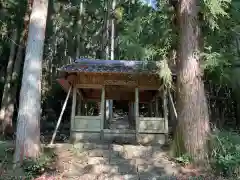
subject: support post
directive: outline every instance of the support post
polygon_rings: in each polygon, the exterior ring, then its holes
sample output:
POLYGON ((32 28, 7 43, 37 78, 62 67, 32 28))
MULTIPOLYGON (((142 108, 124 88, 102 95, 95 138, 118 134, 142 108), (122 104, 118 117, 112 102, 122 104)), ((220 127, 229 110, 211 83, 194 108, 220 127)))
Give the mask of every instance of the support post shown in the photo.
POLYGON ((136 137, 138 140, 139 125, 139 89, 137 88, 135 88, 135 120, 136 124, 135 122, 136 126, 136 137))
POLYGON ((71 89, 72 91, 72 85, 69 89, 67 96, 64 103, 59 117, 58 120, 56 127, 54 131, 54 133, 51 140, 50 145, 52 145, 55 139, 57 132, 58 129, 62 119, 63 114, 66 108, 67 103, 70 95, 71 89))
POLYGON ((152 112, 153 114, 152 107, 152 102, 150 102, 149 105, 149 117, 152 117, 152 112))
POLYGON ((107 118, 107 102, 105 98, 104 103, 104 129, 109 129, 109 122, 107 118))
POLYGON ((177 120, 177 113, 173 100, 170 90, 168 90, 168 92, 170 100, 172 107, 172 108, 174 112, 175 117, 177 120))
POLYGON ((134 106, 133 102, 129 101, 128 105, 129 107, 128 114, 129 112, 128 117, 128 119, 130 126, 131 129, 135 129, 135 120, 134 116, 135 118, 134 110, 134 106))
MULTIPOLYGON (((82 114, 82 97, 80 97, 78 100, 77 114, 77 115, 81 116, 82 114)), ((81 94, 79 95, 81 96, 81 94)))
POLYGON ((131 106, 131 102, 129 100, 128 105, 128 122, 131 122, 132 118, 132 111, 130 110, 132 110, 131 106))
POLYGON ((155 102, 155 117, 159 117, 159 106, 158 97, 156 97, 155 102))
POLYGON ((164 115, 164 125, 166 136, 168 133, 168 111, 167 96, 167 89, 164 89, 163 92, 163 101, 164 115))
POLYGON ((72 101, 71 116, 71 132, 74 128, 75 122, 76 108, 76 100, 77 90, 76 86, 73 86, 73 90, 72 101))
POLYGON ((105 107, 105 87, 102 87, 101 100, 101 125, 100 123, 101 133, 100 131, 101 135, 101 139, 103 139, 104 131, 103 133, 104 128, 104 124, 105 114, 105 109, 104 111, 105 107))
POLYGON ((105 105, 105 111, 106 121, 110 122, 110 108, 111 110, 110 104, 110 100, 106 100, 105 105))

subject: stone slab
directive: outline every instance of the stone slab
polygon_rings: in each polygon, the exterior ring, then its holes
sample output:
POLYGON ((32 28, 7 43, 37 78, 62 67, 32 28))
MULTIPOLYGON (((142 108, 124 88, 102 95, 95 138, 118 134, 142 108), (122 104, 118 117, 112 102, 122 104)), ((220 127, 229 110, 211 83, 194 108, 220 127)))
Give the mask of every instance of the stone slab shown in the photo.
POLYGON ((85 142, 98 141, 99 143, 100 139, 100 132, 82 132, 72 131, 71 134, 71 142, 75 143, 78 142, 85 142))
POLYGON ((138 174, 139 178, 139 180, 157 180, 162 177, 161 176, 160 174, 156 174, 152 172, 143 172, 145 173, 140 173, 138 174))
POLYGON ((166 143, 166 135, 164 134, 151 134, 145 133, 141 133, 139 134, 138 134, 137 138, 137 142, 143 145, 162 145, 166 143))
POLYGON ((110 174, 112 175, 106 174, 104 174, 100 176, 99 175, 98 180, 139 180, 138 175, 128 174, 121 175, 117 174, 110 174))
POLYGON ((109 163, 109 159, 108 158, 100 157, 88 157, 87 164, 94 165, 104 164, 108 164, 109 163))
POLYGON ((128 163, 120 163, 115 165, 115 167, 116 165, 118 169, 118 173, 123 174, 137 174, 137 169, 135 168, 136 167, 128 163))
POLYGON ((104 150, 108 150, 109 148, 109 144, 104 144, 100 143, 102 144, 92 143, 84 143, 83 145, 84 149, 88 150, 99 149, 104 150))
POLYGON ((129 159, 136 158, 147 158, 147 159, 151 158, 152 154, 152 150, 151 146, 139 146, 129 145, 125 145, 124 148, 124 152, 125 158, 129 159))
POLYGON ((93 150, 89 150, 88 152, 88 156, 91 157, 100 157, 109 158, 109 150, 94 149, 93 150))

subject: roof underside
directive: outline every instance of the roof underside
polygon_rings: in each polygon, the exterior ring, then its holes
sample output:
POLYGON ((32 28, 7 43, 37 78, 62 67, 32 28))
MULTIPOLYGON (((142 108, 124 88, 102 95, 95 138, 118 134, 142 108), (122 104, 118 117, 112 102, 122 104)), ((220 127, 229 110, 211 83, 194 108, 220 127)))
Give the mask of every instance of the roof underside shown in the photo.
POLYGON ((83 72, 104 73, 131 73, 129 74, 136 73, 142 73, 153 74, 157 72, 160 68, 159 63, 158 63, 154 61, 138 61, 118 60, 110 60, 90 59, 82 58, 74 61, 74 63, 70 64, 64 66, 59 69, 60 72, 83 72))

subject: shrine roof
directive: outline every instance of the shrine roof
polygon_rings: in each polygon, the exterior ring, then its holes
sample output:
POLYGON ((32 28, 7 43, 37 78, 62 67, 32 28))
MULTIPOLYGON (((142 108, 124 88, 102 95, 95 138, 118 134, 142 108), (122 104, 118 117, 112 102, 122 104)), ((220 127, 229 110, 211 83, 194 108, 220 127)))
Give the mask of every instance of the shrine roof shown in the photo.
POLYGON ((125 60, 105 60, 95 59, 79 58, 81 59, 76 59, 73 63, 66 65, 62 66, 59 70, 61 72, 69 72, 67 73, 76 72, 82 72, 103 73, 131 73, 129 74, 138 73, 142 73, 153 74, 159 71, 160 69, 160 64, 159 62, 151 61, 145 61, 125 60))

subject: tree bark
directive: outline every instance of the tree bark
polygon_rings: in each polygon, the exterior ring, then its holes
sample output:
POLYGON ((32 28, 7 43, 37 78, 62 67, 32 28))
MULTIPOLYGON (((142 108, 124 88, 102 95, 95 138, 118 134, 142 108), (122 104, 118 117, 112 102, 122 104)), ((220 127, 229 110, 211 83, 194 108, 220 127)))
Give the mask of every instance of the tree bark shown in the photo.
POLYGON ((14 30, 12 33, 12 40, 10 50, 9 60, 8 62, 6 74, 6 78, 3 93, 1 106, 0 115, 1 125, 1 129, 2 135, 4 135, 6 131, 6 130, 12 132, 12 121, 8 119, 4 119, 5 115, 6 108, 10 100, 10 96, 11 80, 11 76, 13 68, 14 63, 14 59, 16 50, 16 43, 18 34, 17 30, 14 30))
MULTIPOLYGON (((114 60, 114 56, 115 40, 115 20, 113 17, 111 20, 111 44, 110 55, 110 59, 113 60, 114 60)), ((113 100, 109 100, 109 119, 112 120, 113 116, 113 100)), ((112 0, 112 13, 115 9, 116 5, 116 0, 112 0)))
POLYGON ((33 0, 28 0, 28 4, 26 12, 24 18, 24 28, 20 36, 20 39, 19 44, 15 59, 13 70, 11 76, 11 88, 9 94, 9 100, 6 106, 4 117, 5 120, 11 123, 12 123, 13 119, 14 109, 14 105, 16 102, 17 92, 19 85, 19 80, 23 58, 23 53, 26 42, 28 29, 29 22, 32 4, 33 2, 33 0))
POLYGON ((41 81, 43 49, 45 36, 45 32, 47 16, 48 4, 48 0, 34 0, 33 5, 32 12, 30 17, 29 30, 27 44, 24 66, 23 71, 22 84, 20 94, 19 109, 17 123, 17 129, 16 146, 14 159, 16 163, 22 162, 23 158, 35 158, 39 156, 40 150, 40 124, 41 102, 41 81))
POLYGON ((200 48, 199 41, 200 33, 200 29, 198 19, 199 5, 197 0, 181 0, 179 6, 179 23, 180 29, 179 36, 180 40, 179 53, 179 58, 177 64, 178 69, 177 88, 177 100, 178 126, 176 130, 174 142, 174 149, 175 155, 181 155, 186 153, 191 156, 196 163, 201 162, 206 158, 207 152, 207 144, 209 132, 210 131, 209 124, 209 115, 202 77, 202 73, 200 67, 200 52, 199 54, 200 48))
MULTIPOLYGON (((80 5, 77 16, 77 30, 80 32, 82 32, 83 29, 82 25, 83 25, 82 21, 83 23, 83 16, 84 4, 84 0, 81 0, 80 3, 80 5)), ((82 34, 80 33, 77 34, 76 43, 76 58, 79 58, 82 52, 80 51, 83 51, 83 45, 81 41, 82 41, 82 34)))

